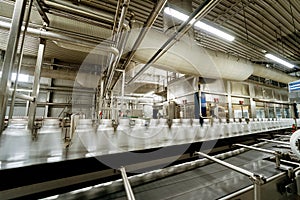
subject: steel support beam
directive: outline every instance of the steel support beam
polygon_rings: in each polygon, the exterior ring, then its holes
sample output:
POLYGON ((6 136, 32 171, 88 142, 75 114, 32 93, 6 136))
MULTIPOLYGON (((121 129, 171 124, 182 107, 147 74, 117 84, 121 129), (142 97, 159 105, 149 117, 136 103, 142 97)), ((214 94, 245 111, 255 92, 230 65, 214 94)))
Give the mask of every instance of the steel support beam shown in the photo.
POLYGON ((20 52, 17 65, 16 75, 16 79, 14 85, 14 87, 11 98, 11 103, 9 113, 9 119, 12 119, 13 114, 14 110, 15 99, 16 97, 16 93, 18 82, 20 72, 22 64, 23 57, 24 51, 24 43, 27 30, 29 23, 30 16, 32 7, 33 0, 29 0, 29 5, 25 19, 25 27, 23 32, 22 39, 20 46, 20 52))
POLYGON ((44 24, 45 22, 48 27, 50 22, 47 16, 42 7, 40 0, 34 0, 34 5, 39 13, 44 22, 44 24))
POLYGON ((36 113, 37 102, 37 98, 39 94, 40 83, 40 79, 42 66, 43 58, 45 50, 46 40, 42 38, 40 38, 40 42, 39 46, 38 53, 35 70, 34 77, 32 92, 32 95, 36 100, 30 103, 28 122, 28 128, 32 130, 33 130, 34 126, 35 117, 36 113))
POLYGON ((2 69, 2 75, 0 85, 0 109, 1 107, 0 116, 0 134, 4 128, 4 124, 6 111, 7 103, 11 82, 10 77, 11 79, 11 71, 12 71, 16 56, 17 52, 17 49, 21 31, 22 24, 26 7, 26 0, 16 0, 15 7, 14 6, 12 25, 10 30, 9 37, 7 45, 6 52, 2 69))

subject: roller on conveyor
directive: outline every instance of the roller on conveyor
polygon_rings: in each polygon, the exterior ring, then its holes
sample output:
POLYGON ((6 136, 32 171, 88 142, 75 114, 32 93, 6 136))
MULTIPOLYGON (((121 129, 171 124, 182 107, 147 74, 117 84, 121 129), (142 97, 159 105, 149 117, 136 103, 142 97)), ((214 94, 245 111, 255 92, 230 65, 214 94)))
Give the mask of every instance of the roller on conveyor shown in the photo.
POLYGON ((294 153, 295 154, 299 157, 297 158, 300 158, 300 130, 299 130, 295 132, 294 132, 291 137, 290 140, 290 142, 291 148, 294 153))

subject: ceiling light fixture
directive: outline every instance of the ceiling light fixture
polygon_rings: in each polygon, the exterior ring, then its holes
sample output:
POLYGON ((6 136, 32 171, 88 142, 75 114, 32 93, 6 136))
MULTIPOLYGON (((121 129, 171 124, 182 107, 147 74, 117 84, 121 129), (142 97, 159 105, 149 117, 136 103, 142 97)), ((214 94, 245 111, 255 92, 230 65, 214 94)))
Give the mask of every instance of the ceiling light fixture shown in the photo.
POLYGON ((292 68, 296 66, 292 64, 273 55, 268 53, 269 54, 267 54, 264 56, 272 60, 285 66, 289 68, 292 68))
MULTIPOLYGON (((228 41, 233 41, 235 38, 232 36, 220 30, 205 23, 200 21, 198 21, 193 25, 196 27, 206 31, 212 34, 224 39, 228 41)), ((164 10, 164 11, 166 14, 171 16, 177 19, 182 21, 186 21, 189 17, 189 16, 182 13, 169 7, 166 7, 164 10)), ((192 21, 190 23, 192 24, 196 21, 192 21)))

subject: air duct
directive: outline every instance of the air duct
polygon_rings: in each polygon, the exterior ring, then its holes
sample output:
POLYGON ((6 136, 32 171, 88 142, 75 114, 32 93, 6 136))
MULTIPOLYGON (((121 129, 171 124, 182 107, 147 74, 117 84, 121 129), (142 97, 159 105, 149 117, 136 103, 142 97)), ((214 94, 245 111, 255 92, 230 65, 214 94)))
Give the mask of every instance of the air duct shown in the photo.
MULTIPOLYGON (((241 81, 246 80, 253 72, 253 67, 252 63, 243 59, 225 54, 224 53, 207 50, 199 46, 189 37, 185 36, 172 47, 168 51, 168 52, 155 62, 154 67, 156 67, 171 71, 208 78, 220 79, 218 78, 241 81)), ((168 36, 155 30, 149 30, 147 37, 143 41, 135 54, 134 59, 142 63, 146 63, 151 56, 168 40, 168 36)), ((127 45, 127 50, 130 50, 140 30, 132 30, 127 45)))
POLYGON ((277 70, 268 68, 263 66, 263 65, 254 64, 253 67, 253 75, 266 78, 266 79, 270 79, 275 81, 287 84, 290 82, 298 80, 300 80, 296 77, 290 76, 284 73, 277 70))
MULTIPOLYGON (((246 80, 251 75, 262 77, 287 84, 298 79, 282 72, 264 67, 264 66, 255 64, 242 58, 235 57, 225 53, 208 50, 196 45, 195 41, 189 37, 185 36, 179 41, 165 54, 158 60, 154 63, 153 67, 155 67, 171 71, 208 78, 216 79, 220 78, 229 80, 242 81, 246 80)), ((151 56, 160 48, 162 43, 166 42, 169 37, 161 32, 151 29, 137 50, 133 59, 141 63, 146 63, 151 56)), ((127 45, 127 51, 129 51, 138 35, 139 30, 132 29, 127 45)))

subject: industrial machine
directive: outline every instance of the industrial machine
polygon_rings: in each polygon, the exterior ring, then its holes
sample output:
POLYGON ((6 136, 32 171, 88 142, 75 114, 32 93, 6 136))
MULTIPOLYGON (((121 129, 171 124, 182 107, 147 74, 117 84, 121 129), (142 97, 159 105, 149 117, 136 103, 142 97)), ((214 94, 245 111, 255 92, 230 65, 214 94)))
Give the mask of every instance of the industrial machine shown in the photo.
POLYGON ((149 120, 122 118, 117 122, 103 118, 98 124, 90 119, 74 118, 70 127, 77 126, 73 131, 69 128, 67 138, 65 128, 60 126, 61 122, 57 119, 44 119, 41 128, 37 133, 37 137, 32 141, 29 133, 25 131, 26 120, 14 120, 4 132, 1 138, 1 167, 0 174, 1 180, 7 180, 0 183, 0 199, 22 198, 71 199, 215 199, 271 199, 279 199, 296 198, 299 193, 299 145, 300 131, 290 135, 291 124, 295 123, 294 119, 269 120, 255 120, 231 122, 222 121, 211 123, 207 118, 201 127, 198 119, 173 119, 171 124, 167 119, 153 119, 149 120), (20 141, 18 148, 8 149, 9 145, 14 144, 16 140, 20 141))

